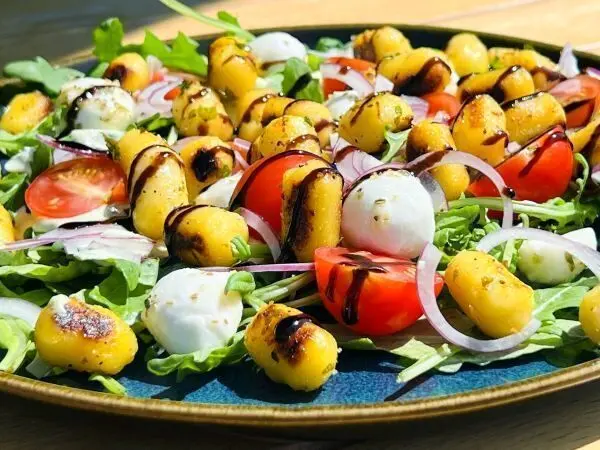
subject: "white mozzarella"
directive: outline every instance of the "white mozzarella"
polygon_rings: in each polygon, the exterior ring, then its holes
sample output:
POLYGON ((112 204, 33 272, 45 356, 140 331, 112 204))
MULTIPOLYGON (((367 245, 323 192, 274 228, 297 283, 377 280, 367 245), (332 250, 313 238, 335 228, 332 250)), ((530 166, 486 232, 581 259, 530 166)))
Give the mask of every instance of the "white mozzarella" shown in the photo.
POLYGON ((147 308, 142 312, 142 319, 150 332, 161 346, 172 354, 185 354, 195 352, 209 353, 213 350, 224 346, 236 332, 242 317, 242 301, 239 293, 231 291, 225 295, 225 288, 228 278, 233 272, 206 272, 199 269, 180 269, 169 274, 157 282, 150 295, 147 308))
POLYGON ((268 63, 285 61, 293 57, 299 58, 304 61, 307 56, 307 50, 303 43, 293 36, 288 33, 282 32, 272 32, 263 34, 252 41, 248 45, 255 56, 263 63, 268 63))
POLYGON ((356 91, 350 90, 345 91, 341 91, 333 92, 329 97, 325 103, 325 105, 330 112, 334 120, 339 120, 361 97, 356 91))
POLYGON ((85 78, 78 78, 67 82, 62 86, 60 94, 58 98, 58 103, 69 105, 81 94, 88 89, 98 86, 118 86, 120 82, 101 78, 83 77, 85 78))
POLYGON ((77 109, 75 118, 73 124, 74 128, 83 129, 118 130, 124 130, 135 121, 135 117, 136 103, 132 96, 126 91, 117 86, 105 86, 89 92, 84 98, 81 98, 71 106, 77 109))
POLYGON ((235 188, 242 176, 242 172, 238 172, 238 173, 221 179, 217 181, 197 196, 195 200, 195 204, 200 205, 206 205, 215 206, 223 208, 227 208, 228 207, 235 188))
POLYGON ((435 229, 434 210, 430 196, 421 183, 419 179, 404 171, 390 170, 379 174, 375 174, 363 181, 353 189, 344 202, 342 218, 342 232, 346 245, 350 247, 401 258, 413 258, 419 255, 428 242, 432 242, 435 229))

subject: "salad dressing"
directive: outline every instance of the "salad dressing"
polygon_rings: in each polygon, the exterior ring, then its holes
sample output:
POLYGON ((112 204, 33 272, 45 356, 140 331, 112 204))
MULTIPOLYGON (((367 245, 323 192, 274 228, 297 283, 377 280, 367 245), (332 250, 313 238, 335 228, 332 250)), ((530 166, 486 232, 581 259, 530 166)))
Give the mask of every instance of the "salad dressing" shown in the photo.
POLYGON ((450 74, 452 71, 448 64, 439 57, 436 56, 427 60, 420 70, 415 75, 411 76, 399 84, 395 84, 393 91, 394 94, 398 95, 402 94, 418 96, 422 95, 428 92, 432 86, 432 80, 428 80, 429 73, 436 65, 441 64, 450 74))

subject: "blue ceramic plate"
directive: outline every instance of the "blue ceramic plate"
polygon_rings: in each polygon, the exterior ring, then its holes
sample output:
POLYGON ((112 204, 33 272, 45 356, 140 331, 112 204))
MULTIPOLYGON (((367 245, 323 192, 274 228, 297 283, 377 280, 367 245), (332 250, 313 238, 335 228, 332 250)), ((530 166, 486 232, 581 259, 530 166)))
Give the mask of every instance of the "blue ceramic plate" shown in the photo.
MULTIPOLYGON (((398 384, 394 357, 385 353, 345 351, 340 356, 337 374, 321 389, 312 393, 300 393, 272 382, 249 362, 230 367, 220 368, 208 374, 190 376, 178 384, 174 377, 157 377, 147 372, 141 357, 124 371, 119 380, 127 389, 129 397, 120 398, 96 391, 97 385, 86 382, 86 377, 71 373, 47 382, 41 382, 14 375, 0 374, 0 389, 17 394, 72 407, 97 410, 113 413, 182 421, 265 428, 276 427, 317 428, 393 422, 473 411, 529 398, 600 378, 600 363, 592 361, 566 369, 560 369, 549 364, 541 357, 524 358, 513 362, 493 364, 484 368, 468 368, 452 375, 436 374, 418 379, 408 384, 398 384)), ((461 30, 398 25, 414 45, 443 48, 450 37, 461 30)), ((339 27, 299 28, 289 30, 304 42, 313 45, 320 36, 331 36, 346 40, 370 25, 339 27)), ((560 51, 558 47, 518 39, 478 33, 487 46, 523 47, 527 43, 556 60, 560 51)), ((592 65, 600 66, 600 57, 579 53, 580 62, 583 66, 592 65)), ((199 39, 205 48, 210 41, 207 37, 199 39)))

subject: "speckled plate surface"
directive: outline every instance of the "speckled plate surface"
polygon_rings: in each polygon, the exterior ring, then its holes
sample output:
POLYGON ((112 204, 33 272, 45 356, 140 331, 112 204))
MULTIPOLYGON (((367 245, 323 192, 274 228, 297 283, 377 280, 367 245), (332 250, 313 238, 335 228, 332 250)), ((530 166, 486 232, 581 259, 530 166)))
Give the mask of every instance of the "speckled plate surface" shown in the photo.
MULTIPOLYGON (((0 374, 0 390, 61 405, 110 413, 179 421, 263 428, 292 427, 297 430, 379 424, 456 414, 488 408, 534 397, 600 378, 600 360, 591 361, 566 369, 560 369, 549 364, 539 355, 507 363, 498 363, 482 368, 468 368, 452 375, 435 374, 404 385, 396 383, 397 370, 394 356, 376 352, 343 351, 340 357, 337 374, 321 390, 311 393, 299 393, 271 382, 249 362, 230 367, 220 368, 209 374, 190 376, 178 384, 173 377, 156 377, 146 371, 141 356, 120 375, 119 380, 127 389, 130 397, 120 398, 98 392, 96 385, 86 382, 86 377, 71 373, 47 382, 34 381, 17 375, 0 374)), ((433 27, 397 25, 416 46, 444 47, 450 36, 459 31, 433 27)), ((369 25, 339 27, 297 28, 290 31, 306 43, 313 44, 321 36, 331 36, 346 40, 369 25)), ((488 46, 522 47, 527 43, 556 60, 560 49, 550 45, 513 38, 478 33, 488 46)), ((600 57, 579 52, 581 66, 600 65, 600 57)), ((208 40, 200 38, 202 46, 206 47, 208 40)))

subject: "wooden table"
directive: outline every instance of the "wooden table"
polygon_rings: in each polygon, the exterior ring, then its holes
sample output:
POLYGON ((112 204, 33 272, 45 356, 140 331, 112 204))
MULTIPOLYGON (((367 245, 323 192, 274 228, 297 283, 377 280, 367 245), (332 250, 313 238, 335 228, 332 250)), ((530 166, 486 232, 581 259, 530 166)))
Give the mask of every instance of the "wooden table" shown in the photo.
MULTIPOLYGON (((65 410, 0 394, 0 449, 145 448, 149 449, 205 447, 227 449, 242 445, 249 449, 277 446, 303 448, 342 448, 361 449, 373 447, 388 449, 399 447, 415 449, 443 448, 454 449, 496 449, 525 448, 549 450, 583 448, 600 448, 600 383, 593 383, 514 406, 465 417, 458 421, 417 423, 411 433, 407 430, 381 437, 388 440, 376 444, 350 442, 342 443, 323 442, 316 444, 275 441, 266 442, 239 436, 217 435, 216 431, 169 424, 158 424, 65 410)), ((435 24, 508 34, 562 45, 568 41, 583 50, 600 53, 600 0, 307 0, 222 0, 202 3, 198 8, 209 14, 224 9, 240 17, 242 24, 247 28, 305 24, 397 22, 435 24)), ((0 19, 0 64, 16 58, 30 57, 41 54, 53 59, 83 51, 89 46, 92 27, 105 17, 120 16, 130 32, 127 39, 136 40, 143 34, 143 27, 151 24, 154 31, 163 38, 172 37, 179 30, 191 35, 213 32, 207 26, 174 16, 155 0, 108 0, 84 2, 80 0, 31 0, 26 3, 13 0, 2 0, 0 19)))

